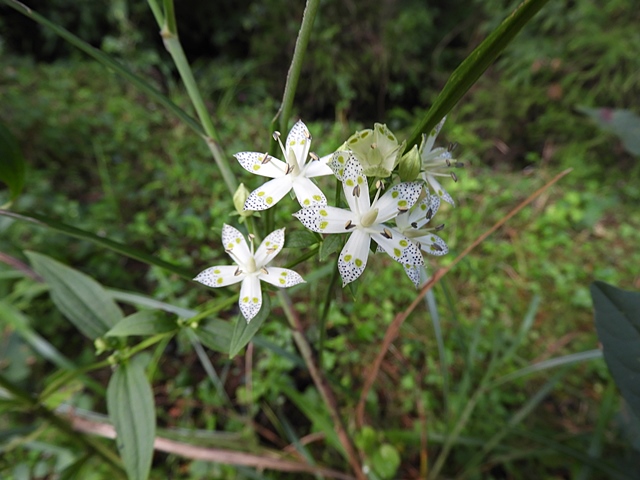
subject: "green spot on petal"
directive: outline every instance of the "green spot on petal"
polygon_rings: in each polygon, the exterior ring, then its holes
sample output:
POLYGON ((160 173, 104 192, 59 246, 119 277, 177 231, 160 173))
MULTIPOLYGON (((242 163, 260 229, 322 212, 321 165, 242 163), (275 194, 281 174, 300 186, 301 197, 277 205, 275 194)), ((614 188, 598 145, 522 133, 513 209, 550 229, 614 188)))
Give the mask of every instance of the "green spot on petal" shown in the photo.
POLYGON ((392 194, 392 198, 397 198, 399 196, 399 192, 397 191, 393 191, 392 194))
POLYGON ((305 206, 309 206, 311 202, 310 201, 309 199, 305 199, 303 202, 303 203, 305 206))
POLYGON ((241 299, 242 303, 247 303, 249 302, 249 298, 250 297, 246 296, 241 299))
POLYGON ((259 299, 257 297, 253 297, 252 301, 254 304, 258 304, 259 303, 259 299))
POLYGON ((360 259, 356 259, 355 261, 355 265, 358 267, 361 267, 363 263, 364 262, 360 259))
POLYGON ((352 255, 348 254, 349 255, 345 255, 344 259, 346 262, 350 262, 352 258, 352 255))
POLYGON ((252 166, 254 167, 252 167, 254 171, 258 171, 260 169, 260 165, 256 164, 254 165, 252 166))
POLYGON ((398 202, 398 206, 403 207, 407 206, 407 201, 405 200, 401 200, 399 201, 398 202))
POLYGON ((394 249, 394 253, 396 257, 400 257, 401 255, 401 251, 399 249, 395 248, 394 249))
POLYGON ((319 228, 321 230, 323 230, 327 228, 328 224, 328 222, 326 221, 324 221, 320 223, 319 228))
POLYGON ((284 285, 286 283, 284 279, 279 279, 279 283, 282 285, 284 285))
POLYGON ((406 248, 408 246, 408 242, 407 241, 403 239, 404 240, 400 240, 399 243, 401 246, 406 248))
POLYGON ((321 201, 322 197, 318 195, 315 195, 314 194, 313 199, 317 201, 321 201))
POLYGON ((223 282, 223 278, 219 278, 215 281, 219 284, 222 284, 223 282))
POLYGON ((346 183, 346 185, 350 187, 354 186, 354 183, 352 179, 347 179, 345 183, 346 183))
POLYGON ((271 197, 267 197, 265 201, 266 201, 267 204, 272 204, 273 202, 273 198, 271 197))
POLYGON ((259 191, 261 192, 258 192, 257 196, 260 197, 264 196, 265 194, 265 192, 263 191, 259 191))
POLYGON ((324 217, 327 217, 328 216, 328 212, 325 210, 323 209, 319 211, 319 214, 324 217))

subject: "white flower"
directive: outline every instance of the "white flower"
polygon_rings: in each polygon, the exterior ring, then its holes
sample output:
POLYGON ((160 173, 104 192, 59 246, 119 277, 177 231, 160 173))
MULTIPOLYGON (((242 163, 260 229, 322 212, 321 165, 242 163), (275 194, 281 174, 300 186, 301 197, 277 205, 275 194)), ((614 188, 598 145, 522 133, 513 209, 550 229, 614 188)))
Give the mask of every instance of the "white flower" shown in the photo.
POLYGON ((430 186, 438 197, 452 205, 455 205, 452 198, 442 187, 435 177, 451 177, 454 181, 458 181, 455 173, 448 171, 453 167, 461 167, 464 165, 453 158, 451 152, 453 148, 446 148, 440 147, 433 149, 434 143, 446 119, 446 116, 440 122, 431 132, 429 136, 423 135, 421 144, 419 150, 422 162, 422 177, 430 186))
POLYGON ((298 201, 302 207, 314 205, 326 205, 326 199, 322 192, 309 178, 332 174, 331 169, 327 166, 327 162, 331 155, 321 158, 310 152, 311 136, 306 126, 302 121, 298 121, 292 128, 287 137, 285 145, 281 143, 279 131, 274 133, 274 137, 279 142, 285 161, 274 158, 265 153, 253 152, 241 152, 234 155, 244 169, 252 173, 274 179, 267 182, 252 192, 244 203, 244 210, 260 211, 270 208, 283 198, 293 188, 298 201), (307 162, 307 157, 311 157, 311 161, 307 162))
MULTIPOLYGON (((425 198, 416 204, 407 214, 397 216, 395 220, 398 231, 404 235, 421 250, 432 255, 441 256, 448 253, 448 247, 445 241, 438 236, 429 232, 441 230, 445 225, 440 225, 434 228, 426 228, 426 226, 436 214, 440 205, 440 198, 435 195, 427 195, 425 198)), ((421 285, 420 267, 408 263, 403 265, 408 276, 417 287, 421 285)))
POLYGON ((374 129, 367 129, 356 133, 347 140, 344 145, 351 150, 360 163, 366 176, 384 178, 389 177, 400 160, 405 147, 406 142, 399 144, 394 134, 384 124, 374 123, 374 129))
POLYGON ((237 266, 216 266, 208 268, 197 275, 194 280, 211 287, 221 287, 242 282, 239 301, 239 306, 243 315, 248 322, 257 315, 262 305, 261 280, 280 288, 290 287, 304 282, 303 278, 296 272, 285 268, 266 267, 281 250, 284 244, 284 228, 276 230, 267 236, 260 245, 256 253, 253 252, 253 241, 250 250, 243 235, 235 228, 225 224, 222 231, 222 240, 225 250, 237 264, 237 266))
POLYGON ((350 210, 327 206, 316 205, 305 208, 294 214, 307 228, 320 233, 351 233, 339 257, 338 266, 344 285, 356 280, 363 273, 368 257, 371 238, 395 260, 403 264, 422 265, 424 261, 418 247, 396 229, 384 225, 384 223, 409 210, 418 199, 422 188, 422 182, 401 183, 393 187, 380 197, 380 187, 377 192, 374 201, 370 202, 368 183, 361 166, 354 156, 345 152, 336 152, 334 159, 330 164, 343 184, 344 194, 350 210))

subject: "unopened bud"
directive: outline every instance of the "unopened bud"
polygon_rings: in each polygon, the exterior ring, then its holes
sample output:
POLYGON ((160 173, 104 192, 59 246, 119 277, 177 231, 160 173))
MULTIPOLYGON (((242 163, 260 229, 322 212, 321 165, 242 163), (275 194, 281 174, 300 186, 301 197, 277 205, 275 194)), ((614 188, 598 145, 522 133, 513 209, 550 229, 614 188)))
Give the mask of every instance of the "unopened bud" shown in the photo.
POLYGON ((233 200, 234 206, 238 214, 242 217, 247 217, 251 216, 253 212, 248 210, 244 210, 244 206, 246 201, 250 194, 249 190, 243 185, 245 184, 240 184, 233 196, 233 200))
POLYGON ((420 172, 421 166, 421 160, 418 148, 415 144, 414 147, 401 158, 399 165, 399 173, 401 181, 408 182, 416 180, 420 172))

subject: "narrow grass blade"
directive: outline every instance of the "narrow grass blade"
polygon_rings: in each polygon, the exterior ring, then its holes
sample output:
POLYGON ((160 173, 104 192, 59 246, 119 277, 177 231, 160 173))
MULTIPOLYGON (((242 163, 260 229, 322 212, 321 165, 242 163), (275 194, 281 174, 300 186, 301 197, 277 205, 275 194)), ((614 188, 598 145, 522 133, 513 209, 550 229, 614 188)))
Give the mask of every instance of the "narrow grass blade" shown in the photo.
POLYGON ((33 213, 9 211, 0 209, 0 216, 4 216, 12 218, 16 220, 27 222, 41 227, 45 227, 66 235, 88 241, 149 265, 154 265, 167 270, 189 279, 193 278, 193 272, 155 257, 123 244, 74 227, 38 214, 33 213))
POLYGON ((407 151, 419 142, 422 134, 430 132, 435 126, 455 105, 527 23, 549 0, 526 0, 468 56, 452 74, 442 90, 423 119, 418 123, 407 142, 407 151))
POLYGON ((48 28, 77 48, 87 54, 112 71, 116 72, 138 88, 152 99, 166 108, 175 115, 200 136, 204 136, 204 131, 197 121, 190 116, 168 98, 140 77, 135 74, 116 61, 108 55, 92 46, 67 30, 50 21, 33 10, 23 3, 15 0, 3 0, 4 3, 30 18, 39 24, 48 28))

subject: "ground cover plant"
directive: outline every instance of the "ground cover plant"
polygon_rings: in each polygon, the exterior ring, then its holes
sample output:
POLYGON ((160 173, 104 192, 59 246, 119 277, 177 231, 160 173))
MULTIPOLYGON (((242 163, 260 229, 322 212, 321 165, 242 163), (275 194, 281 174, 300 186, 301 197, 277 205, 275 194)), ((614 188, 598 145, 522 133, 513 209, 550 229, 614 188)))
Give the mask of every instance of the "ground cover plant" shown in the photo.
POLYGON ((56 12, 56 3, 31 10, 8 0, 3 15, 20 15, 45 27, 41 47, 67 58, 47 65, 21 55, 10 27, 3 38, 10 55, 1 72, 2 199, 0 269, 2 477, 11 478, 302 478, 633 478, 638 469, 636 404, 627 359, 615 366, 616 334, 628 327, 629 355, 635 355, 634 297, 597 282, 591 289, 606 366, 596 338, 589 286, 595 278, 628 289, 638 289, 639 189, 629 178, 639 173, 627 135, 635 116, 623 112, 639 89, 637 60, 625 45, 639 41, 628 2, 569 6, 541 1, 475 6, 484 19, 468 38, 469 20, 409 1, 383 12, 396 21, 385 23, 365 1, 350 12, 363 21, 343 35, 350 20, 334 3, 298 5, 291 12, 274 0, 235 12, 210 41, 237 55, 188 63, 190 31, 174 13, 173 2, 149 2, 150 10, 116 1, 101 22, 89 14, 75 28, 56 12), (450 29, 446 42, 433 33, 411 42, 428 24, 450 29), (97 44, 93 32, 112 28, 98 51, 60 25, 97 44), (98 61, 66 53, 54 33, 98 61), (165 54, 143 35, 160 28, 165 54), (493 67, 494 59, 529 20, 529 24, 493 67), (376 47, 345 61, 371 37, 376 47), (610 368, 628 404, 621 402, 606 365, 610 368), (254 29, 248 42, 238 27, 254 29), (280 41, 291 48, 281 61, 280 41), (422 60, 429 47, 434 52, 430 62, 422 60), (486 13, 504 7, 499 19, 486 13))

